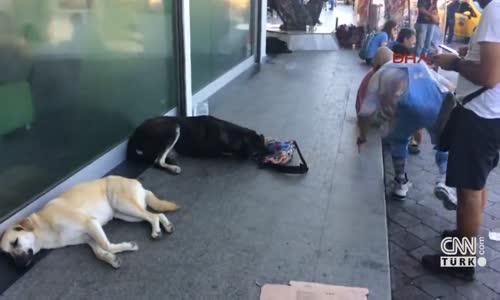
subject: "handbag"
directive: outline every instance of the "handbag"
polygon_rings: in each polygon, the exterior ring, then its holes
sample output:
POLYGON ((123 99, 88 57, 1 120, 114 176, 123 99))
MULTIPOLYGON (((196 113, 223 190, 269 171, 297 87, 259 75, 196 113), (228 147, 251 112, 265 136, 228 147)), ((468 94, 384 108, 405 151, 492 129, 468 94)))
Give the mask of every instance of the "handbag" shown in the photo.
POLYGON ((440 151, 446 152, 450 149, 453 135, 454 135, 457 124, 457 112, 460 105, 464 106, 487 90, 489 89, 484 87, 472 93, 465 96, 460 103, 454 94, 450 93, 447 93, 444 99, 439 112, 437 119, 435 123, 434 128, 435 136, 439 139, 435 143, 440 151))
POLYGON ((266 145, 268 153, 263 157, 261 159, 259 163, 259 168, 264 168, 273 169, 279 172, 293 174, 302 174, 307 173, 309 169, 305 160, 304 159, 296 141, 285 141, 269 140, 266 145), (291 161, 295 151, 297 151, 301 161, 300 165, 296 166, 292 166, 288 165, 291 161))

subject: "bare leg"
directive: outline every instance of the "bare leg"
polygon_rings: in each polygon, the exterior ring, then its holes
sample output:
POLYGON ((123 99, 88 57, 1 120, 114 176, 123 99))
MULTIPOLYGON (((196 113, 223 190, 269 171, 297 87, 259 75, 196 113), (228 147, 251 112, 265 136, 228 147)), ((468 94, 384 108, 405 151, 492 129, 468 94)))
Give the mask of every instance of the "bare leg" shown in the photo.
POLYGON ((486 194, 484 190, 478 191, 471 190, 465 189, 459 189, 458 192, 457 223, 457 229, 459 234, 464 237, 476 237, 479 232, 482 219, 482 209, 485 203, 486 198, 486 194))
POLYGON ((486 207, 487 199, 487 193, 486 188, 483 189, 482 198, 482 209, 484 212, 485 205, 486 207))

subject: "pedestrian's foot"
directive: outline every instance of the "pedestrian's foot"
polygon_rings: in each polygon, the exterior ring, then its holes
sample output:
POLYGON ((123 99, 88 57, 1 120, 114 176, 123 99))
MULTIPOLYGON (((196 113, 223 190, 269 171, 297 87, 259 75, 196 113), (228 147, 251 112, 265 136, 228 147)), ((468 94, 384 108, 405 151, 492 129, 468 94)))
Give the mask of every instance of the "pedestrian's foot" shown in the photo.
POLYGON ((423 256, 421 262, 424 268, 433 273, 438 274, 445 274, 461 279, 465 281, 473 281, 475 276, 475 267, 442 267, 440 262, 441 258, 440 253, 435 255, 427 255, 423 256))
POLYGON ((440 200, 443 201, 443 204, 446 209, 451 210, 456 210, 457 204, 457 199, 456 190, 453 188, 449 187, 443 182, 438 182, 435 187, 434 192, 435 196, 440 200))
POLYGON ((407 197, 408 192, 412 185, 412 184, 408 179, 406 175, 404 179, 396 178, 394 180, 394 187, 393 194, 397 199, 402 200, 407 197))

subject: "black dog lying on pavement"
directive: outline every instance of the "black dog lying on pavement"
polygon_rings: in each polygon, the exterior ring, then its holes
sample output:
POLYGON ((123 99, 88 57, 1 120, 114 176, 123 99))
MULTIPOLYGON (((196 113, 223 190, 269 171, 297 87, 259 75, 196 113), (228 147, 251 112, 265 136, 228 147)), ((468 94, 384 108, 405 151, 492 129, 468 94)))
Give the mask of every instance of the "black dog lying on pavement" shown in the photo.
POLYGON ((154 164, 175 174, 179 174, 182 170, 171 157, 172 150, 181 155, 202 158, 210 158, 226 156, 233 156, 243 159, 258 159, 266 152, 264 136, 259 134, 254 131, 220 119, 210 116, 186 117, 170 117, 164 116, 146 120, 133 133, 129 140, 127 150, 127 159, 154 164))

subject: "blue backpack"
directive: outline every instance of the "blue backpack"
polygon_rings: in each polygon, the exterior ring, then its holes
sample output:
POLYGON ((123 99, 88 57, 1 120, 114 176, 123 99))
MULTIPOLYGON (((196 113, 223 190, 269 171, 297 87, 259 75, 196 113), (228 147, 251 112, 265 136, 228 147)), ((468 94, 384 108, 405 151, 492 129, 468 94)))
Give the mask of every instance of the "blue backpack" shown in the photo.
POLYGON ((361 48, 358 55, 362 60, 366 60, 367 58, 368 47, 373 39, 376 35, 379 32, 375 31, 373 31, 367 34, 362 42, 361 48))

